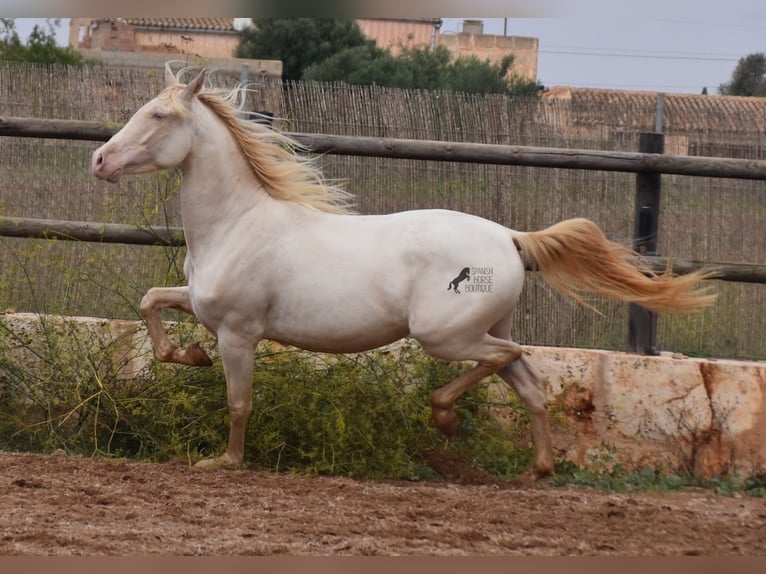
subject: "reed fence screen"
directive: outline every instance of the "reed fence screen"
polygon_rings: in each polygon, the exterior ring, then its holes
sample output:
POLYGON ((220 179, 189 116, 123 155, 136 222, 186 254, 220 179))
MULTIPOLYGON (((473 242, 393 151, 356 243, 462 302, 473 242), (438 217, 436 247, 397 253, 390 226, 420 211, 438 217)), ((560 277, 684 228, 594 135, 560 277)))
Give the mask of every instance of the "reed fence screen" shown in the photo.
MULTIPOLYGON (((274 115, 277 127, 296 132, 626 151, 638 151, 639 133, 655 130, 655 95, 592 91, 536 100, 314 83, 269 82, 252 84, 247 107, 274 115)), ((420 208, 446 208, 469 212, 520 230, 537 230, 569 217, 588 217, 600 225, 611 239, 630 245, 633 235, 635 175, 626 173, 336 156, 319 157, 329 179, 341 180, 356 197, 356 209, 362 213, 381 213, 420 208)), ((184 249, 0 237, 0 309, 135 319, 141 295, 151 286, 181 284, 184 249)), ((178 175, 174 173, 125 178, 114 186, 89 176, 89 160, 97 142, 1 137, 0 142, 0 217, 27 217, 179 227, 178 175)), ((766 182, 665 175, 663 181, 658 245, 660 255, 689 259, 766 264, 766 182)), ((95 120, 121 124, 163 87, 163 72, 99 67, 81 69, 0 62, 0 116, 95 120)), ((766 160, 766 100, 667 95, 663 123, 667 153, 766 160)), ((766 285, 713 282, 720 299, 713 309, 691 317, 659 317, 658 349, 701 356, 766 359, 766 285)), ((597 300, 601 315, 568 301, 530 272, 514 326, 515 338, 523 344, 625 349, 628 306, 597 300)), ((220 77, 221 84, 233 85, 238 78, 220 77)))

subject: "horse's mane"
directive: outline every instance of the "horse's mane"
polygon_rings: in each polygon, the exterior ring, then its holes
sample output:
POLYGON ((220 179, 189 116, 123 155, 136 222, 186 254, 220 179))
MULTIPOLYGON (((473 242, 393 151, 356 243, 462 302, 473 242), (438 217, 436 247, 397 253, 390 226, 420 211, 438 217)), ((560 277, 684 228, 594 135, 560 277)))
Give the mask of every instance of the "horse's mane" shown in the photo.
MULTIPOLYGON (((205 86, 198 94, 198 99, 224 123, 238 143, 253 172, 269 195, 277 199, 296 202, 321 211, 333 213, 351 213, 349 203, 352 195, 340 187, 326 181, 315 160, 299 153, 307 153, 307 148, 280 131, 247 119, 247 115, 236 103, 246 91, 242 85, 229 90, 216 89, 205 86)), ((183 108, 176 98, 184 86, 178 79, 184 70, 175 75, 176 84, 166 88, 161 95, 182 112, 183 108)))

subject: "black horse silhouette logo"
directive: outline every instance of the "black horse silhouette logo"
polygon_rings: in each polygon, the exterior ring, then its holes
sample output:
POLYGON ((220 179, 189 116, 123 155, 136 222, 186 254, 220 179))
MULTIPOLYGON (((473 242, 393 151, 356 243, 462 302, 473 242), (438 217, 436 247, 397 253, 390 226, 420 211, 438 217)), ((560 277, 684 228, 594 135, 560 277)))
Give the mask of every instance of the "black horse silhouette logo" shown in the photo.
POLYGON ((448 291, 452 290, 459 295, 461 292, 458 287, 461 282, 465 280, 470 280, 469 273, 470 271, 468 267, 466 267, 461 270, 460 274, 451 281, 448 286, 448 291))

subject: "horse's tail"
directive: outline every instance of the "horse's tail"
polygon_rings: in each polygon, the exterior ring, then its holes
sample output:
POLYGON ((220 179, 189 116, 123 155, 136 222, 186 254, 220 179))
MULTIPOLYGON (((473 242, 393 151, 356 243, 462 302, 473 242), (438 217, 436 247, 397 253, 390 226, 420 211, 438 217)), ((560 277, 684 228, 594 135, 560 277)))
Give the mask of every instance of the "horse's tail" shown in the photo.
POLYGON ((578 218, 563 221, 541 231, 533 232, 512 232, 513 240, 528 265, 540 271, 547 282, 557 290, 585 305, 590 306, 584 299, 582 293, 589 292, 627 302, 635 302, 652 311, 680 314, 693 313, 711 305, 716 297, 699 285, 700 281, 714 277, 715 272, 703 270, 679 276, 673 275, 669 269, 660 274, 653 272, 648 266, 641 263, 634 252, 607 239, 599 227, 587 219, 578 218))

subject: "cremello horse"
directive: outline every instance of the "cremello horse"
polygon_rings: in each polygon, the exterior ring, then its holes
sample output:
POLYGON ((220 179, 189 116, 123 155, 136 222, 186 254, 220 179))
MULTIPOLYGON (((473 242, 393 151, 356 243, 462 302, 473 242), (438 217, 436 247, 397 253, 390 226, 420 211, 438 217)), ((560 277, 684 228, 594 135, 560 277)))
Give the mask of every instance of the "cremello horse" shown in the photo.
POLYGON ((412 336, 430 355, 452 361, 476 361, 476 366, 431 394, 433 422, 449 437, 456 429, 455 400, 476 382, 496 373, 516 391, 531 413, 535 458, 525 477, 533 480, 552 473, 553 457, 543 378, 522 354, 522 347, 511 339, 512 317, 522 290, 526 262, 535 267, 554 288, 582 302, 582 291, 637 303, 658 312, 690 313, 710 304, 713 299, 697 283, 709 276, 700 272, 677 277, 653 274, 640 266, 632 253, 608 240, 595 224, 585 219, 570 219, 538 232, 519 232, 475 216, 443 210, 423 210, 372 216, 348 213, 345 192, 326 183, 314 165, 296 153, 300 148, 283 133, 243 119, 234 102, 235 96, 206 88, 204 70, 186 86, 168 68, 166 89, 140 109, 118 133, 92 154, 92 174, 113 183, 123 176, 179 167, 182 173, 181 214, 188 249, 184 267, 189 286, 151 289, 140 304, 158 359, 192 365, 210 365, 210 359, 196 343, 180 349, 166 336, 159 316, 162 308, 180 309, 193 315, 217 337, 225 373, 231 426, 227 450, 220 458, 203 462, 230 466, 242 464, 246 423, 251 410, 254 348, 264 338, 312 351, 335 353, 360 352, 412 336), (461 291, 444 288, 467 268, 471 270, 461 291), (468 287, 483 274, 485 288, 468 292, 468 287))

